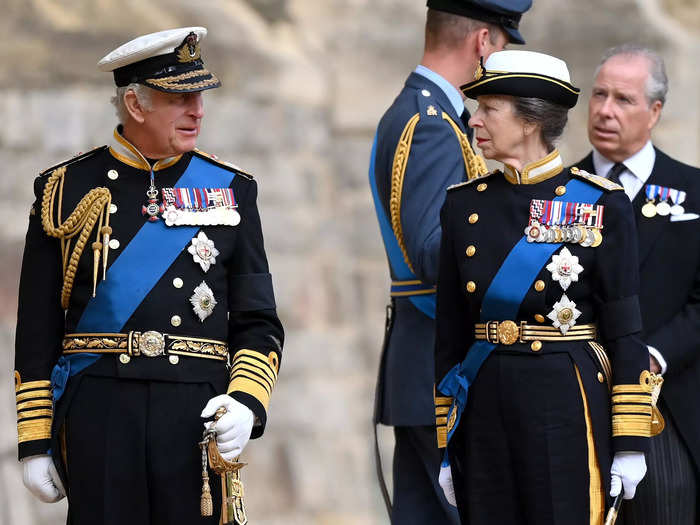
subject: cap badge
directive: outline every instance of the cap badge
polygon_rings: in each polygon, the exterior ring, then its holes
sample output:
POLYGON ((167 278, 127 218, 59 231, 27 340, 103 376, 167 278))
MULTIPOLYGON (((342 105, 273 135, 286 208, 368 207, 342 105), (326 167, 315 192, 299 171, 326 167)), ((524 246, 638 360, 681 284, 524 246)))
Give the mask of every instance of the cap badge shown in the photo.
POLYGON ((190 32, 188 36, 183 40, 182 44, 175 49, 175 52, 178 58, 178 62, 183 63, 191 62, 201 59, 201 54, 200 47, 197 36, 194 32, 190 32))

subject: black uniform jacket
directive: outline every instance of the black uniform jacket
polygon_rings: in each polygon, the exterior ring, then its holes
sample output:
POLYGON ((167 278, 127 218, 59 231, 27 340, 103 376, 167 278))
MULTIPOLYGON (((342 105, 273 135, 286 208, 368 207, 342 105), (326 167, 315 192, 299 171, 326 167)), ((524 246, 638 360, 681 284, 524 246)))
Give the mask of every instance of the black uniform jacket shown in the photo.
MULTIPOLYGON (((700 468, 700 419, 696 403, 700 387, 700 218, 671 222, 671 216, 643 217, 641 207, 647 202, 643 187, 632 202, 638 232, 640 280, 640 304, 643 322, 642 340, 660 351, 668 365, 661 396, 691 452, 696 468, 700 468)), ((685 191, 688 195, 683 205, 686 214, 700 214, 700 169, 678 162, 656 148, 656 160, 647 183, 685 191)), ((585 170, 593 172, 592 153, 576 165, 585 170)))
MULTIPOLYGON (((271 277, 269 273, 256 201, 257 187, 252 176, 196 150, 154 163, 154 178, 157 189, 173 187, 194 157, 202 159, 206 165, 234 174, 231 185, 242 221, 237 226, 204 226, 200 228, 220 253, 206 273, 187 250, 190 239, 131 314, 120 332, 149 331, 222 341, 228 344, 230 366, 220 360, 184 356, 174 365, 166 356, 134 358, 124 364, 114 355, 104 355, 89 367, 90 373, 125 378, 187 382, 211 382, 220 393, 228 392, 254 412, 257 421, 252 437, 261 435, 265 425, 269 396, 277 376, 283 340, 283 330, 276 313, 271 277), (210 315, 202 320, 196 315, 190 300, 196 287, 203 282, 210 288, 216 303, 210 315)), ((107 279, 112 265, 141 228, 154 227, 141 212, 149 185, 149 164, 115 129, 113 145, 101 147, 44 172, 35 181, 36 201, 31 209, 21 274, 16 342, 16 384, 18 411, 19 457, 45 452, 49 449, 52 413, 50 373, 61 355, 64 334, 75 333, 82 314, 92 297, 94 275, 92 243, 96 240, 97 226, 90 233, 78 263, 68 307, 65 312, 61 305, 63 281, 61 240, 46 234, 42 221, 52 209, 54 227, 68 218, 83 197, 93 188, 106 187, 111 195, 110 221, 112 246, 108 254, 107 279), (62 192, 57 190, 53 200, 44 190, 48 180, 58 168, 65 168, 62 192)), ((132 263, 147 268, 160 254, 159 245, 148 245, 132 263)), ((136 293, 128 282, 118 283, 124 294, 136 293)), ((68 256, 76 243, 76 236, 66 251, 68 256)), ((102 280, 102 265, 100 261, 97 282, 102 280)), ((172 226, 165 235, 178 227, 172 226)))
MULTIPOLYGON (((556 150, 530 169, 526 166, 521 175, 507 167, 506 173, 494 172, 482 178, 449 189, 441 215, 443 236, 441 247, 437 305, 436 360, 436 386, 456 364, 463 361, 475 338, 474 324, 505 319, 480 319, 480 309, 484 295, 507 255, 523 237, 529 223, 531 199, 552 200, 563 193, 564 187, 573 177, 601 188, 602 194, 597 203, 604 206, 602 242, 598 247, 584 247, 576 243, 566 243, 555 251, 556 256, 566 247, 583 268, 565 292, 546 267, 553 257, 546 261, 533 281, 520 305, 515 323, 553 327, 553 322, 547 317, 565 293, 580 312, 576 325, 594 323, 607 356, 597 351, 589 341, 542 341, 540 348, 520 341, 508 346, 498 343, 494 352, 525 351, 535 356, 551 352, 568 352, 581 369, 590 369, 590 358, 595 361, 600 374, 592 373, 582 377, 591 408, 596 444, 600 454, 610 451, 610 439, 613 435, 613 450, 647 450, 651 420, 650 395, 635 395, 631 405, 620 399, 614 404, 611 426, 609 388, 641 394, 648 362, 646 347, 636 336, 641 327, 638 303, 637 245, 634 221, 629 201, 621 187, 585 174, 574 174, 563 166, 556 150), (542 173, 542 165, 550 167, 542 173), (616 409, 617 404, 627 405, 616 409)), ((444 447, 446 420, 443 400, 438 390, 436 413, 439 443, 444 447)))

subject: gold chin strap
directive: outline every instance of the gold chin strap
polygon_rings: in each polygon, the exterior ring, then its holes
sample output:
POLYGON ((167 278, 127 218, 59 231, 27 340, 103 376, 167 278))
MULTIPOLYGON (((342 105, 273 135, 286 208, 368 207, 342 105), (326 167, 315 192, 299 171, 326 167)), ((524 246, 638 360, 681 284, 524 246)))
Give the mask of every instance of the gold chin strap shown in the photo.
POLYGON ((102 279, 106 276, 107 259, 109 247, 109 237, 112 231, 109 225, 109 210, 111 203, 111 192, 106 188, 100 187, 90 190, 81 200, 66 220, 61 223, 61 213, 66 166, 62 166, 53 171, 46 184, 42 198, 41 213, 42 224, 47 235, 60 239, 61 243, 63 278, 63 286, 61 296, 61 303, 63 310, 68 308, 70 298, 79 260, 96 223, 98 223, 95 242, 92 243, 93 255, 93 298, 96 290, 100 258, 101 254, 103 260, 102 279), (71 252, 72 238, 78 237, 71 252), (56 196, 59 200, 56 206, 56 196), (56 209, 56 217, 53 216, 56 209))

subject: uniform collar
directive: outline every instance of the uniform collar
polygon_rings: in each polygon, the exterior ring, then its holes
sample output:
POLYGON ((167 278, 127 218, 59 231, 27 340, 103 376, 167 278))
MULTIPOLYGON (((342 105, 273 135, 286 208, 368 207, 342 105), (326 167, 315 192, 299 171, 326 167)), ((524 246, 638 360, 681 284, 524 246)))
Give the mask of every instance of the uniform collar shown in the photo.
POLYGON ((462 112, 464 111, 465 107, 461 93, 441 75, 422 65, 418 65, 414 71, 417 74, 435 83, 444 93, 454 108, 458 116, 461 116, 462 112))
POLYGON ((563 170, 563 162, 559 153, 558 149, 554 149, 553 151, 543 158, 535 162, 526 165, 520 174, 513 166, 504 164, 504 173, 506 180, 512 184, 535 184, 541 182, 557 175, 563 170))
POLYGON ((115 128, 109 150, 113 157, 122 162, 130 166, 147 171, 158 171, 170 167, 179 161, 182 156, 181 154, 171 157, 160 159, 152 166, 133 144, 132 144, 121 135, 122 127, 121 125, 115 128))
MULTIPOLYGON (((650 139, 639 151, 627 159, 623 161, 624 167, 644 184, 651 175, 656 158, 656 153, 650 139)), ((616 164, 605 157, 593 147, 593 164, 596 174, 606 177, 612 167, 616 164)))

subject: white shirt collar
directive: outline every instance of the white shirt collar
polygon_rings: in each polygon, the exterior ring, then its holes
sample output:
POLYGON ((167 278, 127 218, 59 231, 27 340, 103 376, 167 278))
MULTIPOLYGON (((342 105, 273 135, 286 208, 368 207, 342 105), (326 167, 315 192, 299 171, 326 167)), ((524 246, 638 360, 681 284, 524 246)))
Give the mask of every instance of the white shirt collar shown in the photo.
MULTIPOLYGON (((645 184, 652 172, 655 161, 655 151, 651 140, 649 140, 639 151, 624 161, 623 162, 627 170, 631 173, 643 184, 645 184)), ((608 173, 615 163, 605 157, 593 147, 593 163, 596 175, 606 177, 608 173)))
POLYGON ((442 76, 428 68, 422 65, 418 65, 414 71, 416 73, 426 78, 439 86, 448 98, 459 117, 462 113, 464 111, 465 107, 461 93, 450 83, 442 76))

